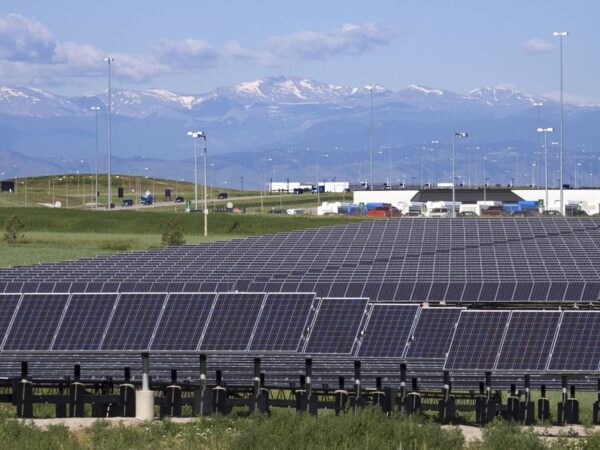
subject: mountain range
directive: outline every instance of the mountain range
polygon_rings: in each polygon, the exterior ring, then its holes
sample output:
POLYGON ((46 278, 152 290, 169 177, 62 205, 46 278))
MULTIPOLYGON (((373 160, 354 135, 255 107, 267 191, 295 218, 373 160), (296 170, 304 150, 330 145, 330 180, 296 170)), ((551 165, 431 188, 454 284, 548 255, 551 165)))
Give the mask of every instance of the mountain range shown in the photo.
MULTIPOLYGON (((357 87, 338 86, 304 78, 280 76, 241 83, 202 94, 188 95, 161 89, 132 90, 112 89, 112 136, 113 172, 193 179, 193 169, 189 164, 193 155, 193 144, 185 131, 199 129, 207 132, 211 172, 215 183, 233 182, 243 176, 250 181, 260 171, 270 178, 311 179, 314 175, 316 154, 323 156, 322 176, 355 179, 365 178, 369 160, 371 104, 373 113, 374 170, 378 179, 387 179, 391 155, 393 178, 447 177, 452 130, 469 131, 469 139, 459 145, 478 148, 478 154, 465 157, 463 150, 457 158, 458 171, 473 170, 482 160, 480 153, 485 152, 493 173, 528 179, 533 160, 539 169, 540 149, 536 127, 559 127, 559 104, 555 101, 508 88, 484 87, 463 94, 414 84, 399 90, 391 90, 380 85, 357 87), (423 154, 415 159, 415 150, 423 154)), ((94 106, 98 106, 98 146, 101 157, 100 171, 106 171, 108 93, 67 97, 32 88, 13 86, 0 88, 0 171, 5 177, 94 170, 96 126, 94 106)), ((594 146, 600 137, 600 105, 566 104, 565 146, 570 149, 566 167, 595 158, 594 146)), ((557 140, 556 133, 548 139, 557 140)))

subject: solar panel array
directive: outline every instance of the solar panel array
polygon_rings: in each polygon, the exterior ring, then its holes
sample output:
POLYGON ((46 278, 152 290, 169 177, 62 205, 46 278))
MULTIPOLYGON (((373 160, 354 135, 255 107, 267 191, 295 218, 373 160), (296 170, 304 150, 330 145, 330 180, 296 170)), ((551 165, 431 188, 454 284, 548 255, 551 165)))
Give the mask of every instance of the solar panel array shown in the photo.
POLYGON ((69 262, 54 263, 0 270, 0 293, 130 292, 316 292, 318 297, 346 297, 399 302, 586 302, 599 300, 600 294, 600 220, 596 218, 524 218, 438 219, 402 218, 356 223, 227 241, 98 257, 69 262))
POLYGON ((486 311, 464 310, 460 314, 444 366, 446 370, 473 371, 546 372, 583 372, 588 373, 600 370, 600 311, 486 311))
POLYGON ((99 359, 143 351, 159 352, 167 359, 177 354, 204 352, 217 356, 232 367, 249 357, 272 355, 283 380, 299 370, 292 365, 306 356, 314 357, 333 373, 342 373, 347 362, 359 357, 369 367, 396 367, 400 359, 416 367, 438 367, 462 373, 492 370, 504 373, 594 371, 600 370, 600 311, 560 311, 554 303, 562 303, 562 309, 578 302, 593 306, 600 296, 600 220, 589 218, 463 219, 402 219, 358 223, 222 242, 90 258, 77 261, 0 270, 0 377, 18 356, 30 352, 69 355, 93 354, 99 359), (537 310, 510 310, 535 302, 537 310), (513 302, 509 309, 493 309, 497 304, 513 302))

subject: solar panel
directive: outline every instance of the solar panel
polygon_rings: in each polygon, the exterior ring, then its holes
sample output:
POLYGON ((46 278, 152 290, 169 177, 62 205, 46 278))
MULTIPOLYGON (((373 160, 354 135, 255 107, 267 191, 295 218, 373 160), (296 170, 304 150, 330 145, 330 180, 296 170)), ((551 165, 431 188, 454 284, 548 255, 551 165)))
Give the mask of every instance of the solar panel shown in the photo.
POLYGON ((69 296, 65 294, 24 294, 17 311, 4 345, 3 350, 16 350, 20 351, 31 350, 48 350, 53 338, 69 296))
POLYGON ((154 330, 157 324, 161 311, 168 294, 154 293, 124 293, 119 296, 118 302, 101 346, 101 350, 147 350, 154 330))
POLYGON ((52 347, 53 350, 98 350, 102 337, 116 301, 119 294, 90 294, 76 293, 71 295, 67 310, 59 328, 52 347))
POLYGON ((358 357, 391 357, 400 358, 404 355, 405 348, 413 326, 419 306, 415 305, 383 304, 373 304, 358 352, 358 357))
POLYGON ((163 350, 192 351, 196 350, 203 331, 208 321, 209 314, 216 297, 215 293, 176 293, 170 294, 150 348, 152 350, 163 350))
POLYGON ((545 369, 561 315, 560 311, 513 311, 495 370, 506 370, 537 371, 545 369))
POLYGON ((0 348, 3 340, 21 296, 17 294, 13 295, 6 294, 4 295, 0 295, 0 348))
POLYGON ((510 313, 509 311, 462 311, 459 320, 446 360, 445 368, 449 370, 493 370, 510 313))
POLYGON ((315 299, 315 293, 269 293, 266 299, 253 336, 249 349, 253 351, 287 351, 294 352, 298 350, 304 333, 308 324, 309 315, 315 299))
POLYGON ((363 320, 368 299, 364 298, 323 298, 318 308, 305 349, 305 353, 314 354, 350 354, 354 347, 363 320))
POLYGON ((548 366, 548 370, 553 371, 597 371, 600 363, 600 311, 564 311, 562 319, 548 366))
POLYGON ((423 308, 420 313, 419 317, 407 350, 406 358, 439 359, 445 358, 461 312, 462 308, 423 308))
POLYGON ((200 350, 231 351, 242 351, 246 350, 259 314, 265 295, 264 293, 220 293, 213 308, 210 319, 200 345, 200 350))

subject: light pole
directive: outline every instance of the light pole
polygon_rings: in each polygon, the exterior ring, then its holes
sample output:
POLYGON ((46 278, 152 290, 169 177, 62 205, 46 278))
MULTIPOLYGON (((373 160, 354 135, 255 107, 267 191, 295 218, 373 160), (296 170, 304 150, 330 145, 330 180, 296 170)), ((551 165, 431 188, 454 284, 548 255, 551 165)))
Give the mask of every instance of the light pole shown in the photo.
POLYGON ((392 185, 391 187, 392 181, 392 160, 391 151, 392 147, 390 146, 380 146, 381 151, 382 150, 387 149, 388 151, 388 161, 389 165, 388 170, 388 179, 387 181, 388 187, 391 191, 392 185))
POLYGON ((108 63, 108 169, 107 173, 108 183, 108 194, 107 209, 110 210, 110 206, 112 202, 112 194, 111 190, 112 188, 111 179, 112 167, 111 160, 112 150, 111 117, 112 102, 111 91, 111 63, 114 62, 114 58, 111 57, 107 57, 103 60, 108 63))
POLYGON ((320 195, 319 176, 319 157, 326 157, 330 156, 328 154, 324 154, 320 155, 316 152, 316 183, 317 203, 317 208, 320 204, 320 195))
POLYGON ((194 138, 194 182, 195 204, 195 209, 198 210, 198 189, 197 156, 197 138, 201 137, 203 133, 200 131, 187 131, 187 135, 194 138))
POLYGON ((98 142, 98 112, 101 108, 98 106, 94 106, 90 108, 95 114, 95 151, 96 155, 95 168, 95 190, 94 194, 95 208, 98 209, 98 175, 99 165, 98 142))
POLYGON ((575 187, 576 189, 580 187, 579 176, 579 168, 581 165, 580 161, 579 163, 578 161, 575 167, 575 187))
POLYGON ((195 152, 195 192, 196 210, 197 208, 197 172, 196 149, 196 138, 204 138, 204 203, 203 207, 204 219, 204 237, 208 236, 208 218, 207 195, 207 136, 205 132, 201 131, 191 131, 187 133, 187 134, 195 139, 195 152))
MULTIPOLYGON (((373 190, 373 132, 374 134, 373 125, 373 90, 374 86, 371 83, 370 92, 370 181, 369 190, 373 190)), ((317 187, 318 189, 318 184, 317 187)))
POLYGON ((486 163, 487 159, 485 155, 483 157, 483 179, 484 183, 483 187, 484 201, 484 207, 486 207, 487 197, 487 187, 486 168, 486 163))
POLYGON ((560 204, 561 214, 565 215, 564 202, 564 195, 563 190, 564 180, 563 163, 564 141, 564 109, 563 86, 563 38, 568 36, 568 32, 553 32, 554 37, 559 37, 560 43, 560 104, 561 102, 560 111, 560 204))
POLYGON ((439 140, 432 140, 431 143, 433 146, 434 157, 432 175, 432 182, 435 186, 436 182, 437 162, 438 155, 438 151, 437 147, 439 143, 439 140))
POLYGON ((544 157, 545 163, 544 161, 545 167, 545 203, 544 208, 546 211, 549 207, 548 202, 549 201, 548 196, 548 166, 547 143, 547 133, 555 131, 552 127, 547 128, 537 128, 537 133, 544 133, 544 157))
POLYGON ((461 132, 453 131, 452 136, 452 218, 456 218, 455 197, 455 186, 456 182, 455 169, 455 137, 465 138, 469 137, 467 132, 461 132))
MULTIPOLYGON (((545 104, 542 102, 533 102, 532 105, 536 110, 536 115, 537 119, 536 124, 536 128, 540 128, 541 127, 540 122, 540 115, 541 107, 545 104)), ((540 148, 540 137, 539 133, 536 133, 536 151, 537 152, 539 152, 540 148)), ((540 178, 541 180, 539 169, 539 164, 538 167, 538 185, 540 182, 540 178)), ((536 153, 535 157, 536 163, 538 163, 538 158, 537 153, 536 153)))

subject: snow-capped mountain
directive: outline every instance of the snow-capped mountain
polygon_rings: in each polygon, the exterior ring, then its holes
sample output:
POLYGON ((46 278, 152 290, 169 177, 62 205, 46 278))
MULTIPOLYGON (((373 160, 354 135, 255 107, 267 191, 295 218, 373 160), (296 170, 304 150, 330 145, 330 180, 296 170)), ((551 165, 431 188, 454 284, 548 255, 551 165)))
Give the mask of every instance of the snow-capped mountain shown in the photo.
POLYGON ((42 90, 23 87, 0 87, 0 114, 37 117, 74 115, 80 113, 80 110, 71 100, 42 90))
MULTIPOLYGON (((211 115, 210 107, 215 104, 245 107, 259 103, 273 106, 312 104, 321 105, 334 104, 351 106, 368 102, 371 86, 352 87, 323 83, 308 78, 290 77, 269 77, 221 88, 202 94, 184 94, 162 89, 131 90, 117 89, 112 90, 113 111, 117 115, 136 118, 155 116, 180 118, 192 112, 211 115)), ((412 84, 395 92, 380 85, 373 85, 373 91, 377 104, 392 102, 401 102, 410 107, 447 110, 454 106, 461 110, 465 105, 475 108, 528 108, 537 100, 534 96, 512 89, 486 87, 473 90, 465 94, 412 84)), ((37 89, 18 87, 0 87, 0 114, 39 117, 79 115, 91 114, 90 106, 107 106, 107 92, 68 98, 37 89)))
MULTIPOLYGON (((225 161, 215 161, 215 171, 251 170, 256 171, 256 151, 282 152, 273 158, 273 166, 279 176, 285 177, 285 170, 302 171, 314 163, 314 157, 306 157, 306 148, 321 148, 328 153, 336 147, 356 154, 359 159, 370 144, 371 91, 373 93, 374 145, 398 148, 406 148, 436 139, 442 142, 452 129, 466 129, 469 133, 468 145, 495 147, 510 140, 512 149, 522 145, 518 157, 531 158, 527 153, 535 147, 537 121, 534 102, 544 102, 542 113, 545 125, 557 127, 558 104, 550 99, 544 99, 510 88, 486 87, 463 93, 415 84, 394 91, 379 85, 351 87, 325 83, 302 77, 270 77, 221 88, 205 93, 189 94, 160 89, 133 90, 115 88, 112 93, 113 129, 113 155, 130 170, 136 167, 134 162, 143 156, 154 161, 169 160, 162 165, 176 173, 179 166, 173 162, 190 157, 191 142, 184 132, 191 129, 207 130, 211 157, 237 155, 225 161)), ((91 106, 101 106, 102 112, 99 116, 99 149, 106 149, 106 113, 108 97, 106 91, 71 98, 24 87, 0 87, 0 150, 17 152, 33 159, 28 165, 25 158, 16 159, 11 170, 23 174, 30 173, 31 167, 56 167, 56 170, 86 170, 95 145, 95 123, 91 106)), ((569 105, 566 109, 568 125, 567 145, 587 144, 590 149, 600 138, 600 107, 569 105)), ((412 148, 403 158, 409 166, 414 155, 412 148)), ((8 163, 0 158, 0 172, 6 169, 8 163)), ((523 167, 529 167, 532 160, 523 160, 523 167)), ((501 161, 506 155, 500 152, 496 159, 501 161)))

